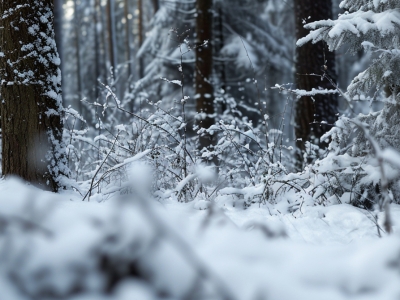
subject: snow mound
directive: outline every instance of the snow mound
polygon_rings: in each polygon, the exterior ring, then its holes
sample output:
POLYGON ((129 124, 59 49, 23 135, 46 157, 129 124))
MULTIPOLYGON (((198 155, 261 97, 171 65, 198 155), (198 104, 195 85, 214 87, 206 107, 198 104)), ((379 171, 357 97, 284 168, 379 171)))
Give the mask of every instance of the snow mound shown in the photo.
MULTIPOLYGON (((394 224, 394 235, 378 238, 377 226, 367 212, 345 205, 326 207, 306 207, 296 215, 287 214, 270 216, 265 208, 252 207, 246 210, 227 205, 218 207, 215 203, 207 204, 206 210, 198 210, 202 204, 167 202, 161 204, 139 194, 119 197, 103 203, 81 201, 76 194, 68 192, 58 195, 41 191, 14 179, 0 181, 0 281, 1 299, 19 300, 26 299, 117 299, 244 299, 400 299, 400 241, 398 223, 394 224)), ((399 206, 392 206, 393 220, 400 219, 399 206)))

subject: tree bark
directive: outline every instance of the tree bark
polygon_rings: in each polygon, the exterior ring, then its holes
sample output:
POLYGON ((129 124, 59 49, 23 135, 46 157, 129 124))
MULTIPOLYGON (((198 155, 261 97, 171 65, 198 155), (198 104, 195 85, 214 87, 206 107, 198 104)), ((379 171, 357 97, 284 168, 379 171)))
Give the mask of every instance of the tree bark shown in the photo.
MULTIPOLYGON (((218 40, 218 48, 214 47, 216 51, 217 55, 221 53, 220 52, 223 48, 225 44, 224 37, 224 26, 223 28, 224 20, 223 10, 220 4, 217 10, 218 12, 217 20, 218 24, 218 38, 213 40, 218 40)), ((224 92, 226 89, 227 80, 226 77, 226 72, 225 61, 221 61, 217 67, 214 69, 218 70, 219 74, 219 84, 218 88, 222 89, 224 92)), ((225 101, 222 101, 220 109, 222 114, 226 109, 226 105, 225 101)))
MULTIPOLYGON (((199 127, 207 129, 214 124, 214 108, 213 87, 211 83, 211 79, 213 67, 213 63, 212 32, 212 18, 213 18, 211 10, 212 6, 212 0, 197 0, 196 5, 197 14, 196 21, 196 47, 195 51, 196 56, 195 63, 195 88, 196 110, 198 114, 198 123, 199 127), (206 45, 202 44, 207 41, 206 45)), ((213 144, 212 137, 208 134, 200 137, 199 144, 199 148, 202 149, 213 144)))
POLYGON ((99 62, 102 66, 100 74, 102 79, 109 85, 112 83, 109 80, 109 60, 110 62, 109 55, 107 50, 108 40, 108 24, 107 17, 108 11, 107 7, 103 8, 101 4, 101 0, 96 0, 96 5, 98 9, 98 13, 100 26, 100 31, 98 31, 99 36, 100 34, 101 53, 99 62))
MULTIPOLYGON (((54 0, 54 24, 55 38, 57 47, 57 51, 59 55, 61 62, 60 66, 61 74, 63 74, 64 73, 63 68, 63 44, 62 40, 63 24, 63 6, 62 8, 63 1, 61 0, 54 0)), ((62 83, 63 85, 63 80, 62 83)))
MULTIPOLYGON (((138 0, 137 4, 138 14, 138 35, 139 49, 143 44, 143 33, 144 29, 143 20, 143 5, 142 0, 138 0)), ((144 77, 144 69, 143 60, 140 56, 138 59, 139 59, 138 64, 139 62, 139 77, 140 79, 144 77)))
POLYGON ((76 64, 77 72, 77 97, 76 102, 78 110, 78 111, 82 116, 83 114, 83 106, 81 101, 83 97, 83 87, 81 65, 81 55, 80 44, 81 46, 80 31, 81 30, 80 21, 79 9, 78 5, 77 0, 73 0, 74 6, 74 22, 75 42, 76 60, 77 66, 76 64))
POLYGON ((116 78, 117 58, 116 40, 115 21, 115 5, 114 0, 108 0, 106 10, 107 8, 108 22, 108 34, 109 54, 109 58, 111 66, 113 70, 114 75, 116 78))
MULTIPOLYGON (((309 141, 320 146, 321 148, 325 148, 327 144, 320 141, 320 137, 331 128, 337 118, 338 104, 338 100, 336 95, 321 95, 313 97, 315 101, 310 97, 303 97, 298 100, 296 104, 295 125, 296 144, 299 151, 297 156, 300 167, 303 161, 303 155, 307 149, 305 149, 305 142, 309 141), (321 124, 321 121, 325 121, 329 125, 321 124)), ((317 74, 322 75, 326 65, 326 72, 336 83, 335 60, 334 52, 329 52, 323 41, 316 44, 309 43, 296 49, 296 73, 295 75, 297 88, 310 91, 313 88, 317 89, 320 87, 324 89, 330 89, 334 88, 329 81, 325 79, 321 81, 321 77, 309 74, 317 74)), ((299 39, 307 35, 309 31, 304 28, 305 21, 307 23, 323 19, 332 19, 332 4, 331 0, 316 1, 314 0, 295 0, 296 38, 299 39)))
POLYGON ((57 48, 60 58, 62 58, 62 26, 63 20, 62 22, 63 17, 63 13, 62 0, 54 0, 54 26, 55 36, 57 47, 57 48))
POLYGON ((127 66, 128 91, 130 92, 130 87, 129 78, 132 74, 131 49, 131 41, 130 43, 131 30, 129 16, 129 4, 128 0, 124 0, 124 8, 125 28, 125 42, 127 66))
POLYGON ((60 176, 69 174, 65 157, 65 148, 62 142, 61 99, 61 73, 59 67, 60 62, 54 39, 53 14, 53 0, 28 1, 24 0, 3 0, 2 5, 2 15, 0 27, 5 27, 0 30, 1 38, 0 72, 2 101, 1 106, 2 143, 2 172, 4 176, 16 175, 44 189, 56 191, 61 187, 60 176))
POLYGON ((159 0, 152 0, 154 13, 155 15, 156 13, 159 9, 159 0))
POLYGON ((98 14, 100 10, 100 0, 93 0, 93 20, 94 24, 93 28, 94 28, 93 32, 95 45, 94 46, 94 53, 95 51, 94 60, 94 64, 96 80, 94 88, 94 92, 95 100, 98 101, 99 95, 98 80, 100 80, 100 59, 101 45, 99 41, 99 34, 98 29, 99 23, 98 18, 98 14))

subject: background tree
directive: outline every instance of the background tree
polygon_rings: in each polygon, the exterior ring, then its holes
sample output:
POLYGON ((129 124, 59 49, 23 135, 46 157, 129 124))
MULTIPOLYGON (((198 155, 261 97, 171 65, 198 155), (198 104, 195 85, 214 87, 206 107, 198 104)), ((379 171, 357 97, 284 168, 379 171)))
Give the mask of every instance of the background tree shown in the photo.
POLYGON ((80 14, 81 12, 79 8, 78 10, 78 0, 73 0, 74 6, 74 21, 75 45, 76 59, 77 61, 76 66, 77 70, 76 74, 77 90, 77 98, 76 105, 77 109, 80 114, 83 114, 83 106, 81 101, 83 97, 83 89, 81 59, 81 49, 80 51, 81 45, 81 18, 80 14))
MULTIPOLYGON (((313 97, 301 97, 297 102, 295 112, 295 127, 296 145, 298 149, 298 164, 302 164, 305 151, 305 142, 309 141, 324 148, 328 145, 320 140, 321 136, 332 127, 337 118, 338 106, 338 100, 335 94, 328 95, 317 95, 313 97), (325 121, 328 124, 320 124, 325 121)), ((335 60, 334 52, 329 52, 323 41, 313 44, 309 43, 296 49, 295 80, 298 89, 310 91, 317 88, 331 89, 332 85, 329 81, 318 76, 326 72, 331 79, 336 83, 335 60)), ((308 30, 304 28, 304 24, 318 20, 332 18, 332 4, 331 0, 318 1, 310 0, 294 0, 294 4, 296 31, 296 38, 300 39, 308 34, 308 30)))
POLYGON ((114 76, 117 76, 118 54, 117 45, 116 34, 115 13, 115 4, 114 0, 108 0, 106 9, 107 9, 108 41, 108 45, 109 57, 110 65, 114 74, 114 76))
POLYGON ((62 185, 62 175, 68 175, 68 170, 66 166, 65 149, 61 140, 62 134, 61 73, 59 67, 60 63, 54 38, 53 17, 53 0, 38 1, 8 0, 2 2, 1 13, 1 44, 0 67, 1 86, 2 168, 3 175, 16 175, 42 188, 57 191, 62 185))
MULTIPOLYGON (((196 110, 198 114, 198 123, 201 128, 207 129, 214 124, 214 95, 212 83, 213 58, 212 41, 212 18, 213 18, 211 10, 212 6, 212 0, 197 0, 196 7, 197 16, 196 17, 195 70, 195 92, 196 110)), ((210 135, 206 134, 201 136, 200 135, 199 145, 200 149, 208 146, 212 143, 210 135)))

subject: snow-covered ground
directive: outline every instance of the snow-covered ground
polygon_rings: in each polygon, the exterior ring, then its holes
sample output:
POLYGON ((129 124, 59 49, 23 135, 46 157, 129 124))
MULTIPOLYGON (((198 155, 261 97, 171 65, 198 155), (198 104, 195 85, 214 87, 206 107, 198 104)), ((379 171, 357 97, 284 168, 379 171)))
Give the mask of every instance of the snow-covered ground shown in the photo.
POLYGON ((305 206, 291 214, 271 214, 265 206, 254 205, 244 210, 240 207, 234 207, 226 201, 217 201, 205 210, 200 210, 198 202, 180 203, 168 199, 161 203, 142 196, 123 196, 99 203, 95 199, 85 203, 77 193, 65 192, 59 195, 37 190, 14 179, 0 182, 0 299, 73 299, 77 300, 100 299, 132 300, 151 299, 236 299, 241 300, 284 299, 400 299, 400 206, 392 205, 393 234, 389 236, 380 229, 383 216, 374 214, 348 205, 322 206, 313 207, 305 206))

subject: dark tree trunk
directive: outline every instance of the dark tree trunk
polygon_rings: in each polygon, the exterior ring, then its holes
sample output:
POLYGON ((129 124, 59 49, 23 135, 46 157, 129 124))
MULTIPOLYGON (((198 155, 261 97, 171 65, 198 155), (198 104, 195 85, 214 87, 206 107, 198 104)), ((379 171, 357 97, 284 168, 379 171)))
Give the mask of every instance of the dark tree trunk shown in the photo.
POLYGON ((94 88, 94 92, 95 100, 98 101, 99 95, 98 80, 101 80, 100 71, 100 58, 101 46, 99 40, 98 24, 99 24, 98 18, 98 14, 100 10, 100 0, 94 0, 93 6, 94 10, 93 13, 94 29, 93 31, 95 44, 94 47, 94 66, 96 79, 94 88))
POLYGON ((55 37, 57 48, 58 53, 61 61, 60 68, 62 75, 63 73, 63 51, 62 34, 63 30, 62 26, 63 22, 63 6, 62 8, 63 1, 61 0, 54 0, 54 25, 55 37))
MULTIPOLYGON (((138 35, 139 49, 143 44, 143 33, 144 29, 143 22, 143 5, 142 0, 138 0, 137 4, 138 14, 139 12, 138 19, 138 35)), ((140 56, 139 61, 139 77, 140 79, 144 77, 144 69, 143 60, 140 56)))
POLYGON ((110 64, 113 70, 114 76, 116 77, 117 58, 116 43, 115 19, 115 11, 114 0, 108 0, 106 10, 107 8, 108 24, 108 36, 109 52, 109 56, 110 64))
POLYGON ((107 49, 108 41, 108 33, 106 29, 108 29, 107 15, 108 11, 107 8, 103 8, 101 4, 101 0, 96 0, 96 5, 98 9, 98 13, 100 26, 101 30, 97 32, 100 36, 101 54, 99 62, 102 68, 101 69, 100 76, 101 74, 101 79, 108 84, 110 84, 109 79, 108 81, 109 75, 109 57, 107 49))
POLYGON ((159 0, 152 0, 154 12, 154 15, 159 9, 159 0))
POLYGON ((1 106, 2 143, 2 172, 5 176, 16 175, 44 189, 56 191, 61 187, 60 175, 69 173, 66 166, 65 149, 61 141, 62 136, 61 105, 61 76, 59 68, 59 59, 54 40, 53 15, 53 0, 38 1, 14 0, 6 0, 1 2, 3 17, 0 24, 1 46, 0 66, 1 92, 2 99, 1 106), (18 5, 19 9, 15 10, 18 5))
MULTIPOLYGON (((303 162, 303 155, 307 149, 305 149, 305 142, 309 141, 320 146, 321 148, 325 148, 327 144, 320 141, 320 137, 331 128, 337 117, 338 100, 336 95, 321 95, 313 97, 315 101, 310 97, 303 97, 297 100, 295 118, 296 128, 295 126, 296 143, 298 150, 298 166, 300 167, 303 162), (321 121, 326 121, 329 125, 321 125, 321 121)), ((323 68, 327 67, 326 72, 336 83, 335 60, 334 53, 328 51, 327 46, 322 42, 315 44, 308 43, 303 46, 296 49, 296 72, 295 76, 296 80, 297 88, 310 91, 314 88, 332 89, 333 87, 329 81, 325 79, 321 81, 321 77, 307 74, 323 74, 323 68)), ((331 0, 295 0, 296 38, 299 39, 305 36, 310 32, 302 27, 307 23, 323 19, 332 19, 332 4, 331 0)))
MULTIPOLYGON (((224 31, 223 27, 224 21, 223 10, 221 6, 221 4, 218 8, 218 14, 217 18, 218 26, 218 47, 215 52, 218 54, 216 55, 220 54, 220 52, 224 46, 225 45, 224 36, 224 31)), ((218 68, 216 68, 219 72, 219 88, 221 88, 224 92, 226 88, 226 75, 225 62, 223 61, 219 63, 218 68)), ((226 109, 226 105, 224 101, 221 106, 221 110, 222 114, 226 109)))
MULTIPOLYGON (((211 79, 213 66, 212 35, 212 18, 213 18, 211 10, 212 4, 212 0, 197 0, 196 7, 197 12, 196 23, 196 50, 195 73, 195 88, 196 110, 199 115, 197 120, 199 127, 207 129, 214 124, 214 120, 213 116, 214 112, 214 108, 213 87, 211 83, 211 79), (202 45, 205 41, 209 41, 206 45, 202 45)), ((200 136, 199 145, 200 149, 208 146, 212 144, 212 140, 210 135, 207 134, 201 137, 200 136)))

